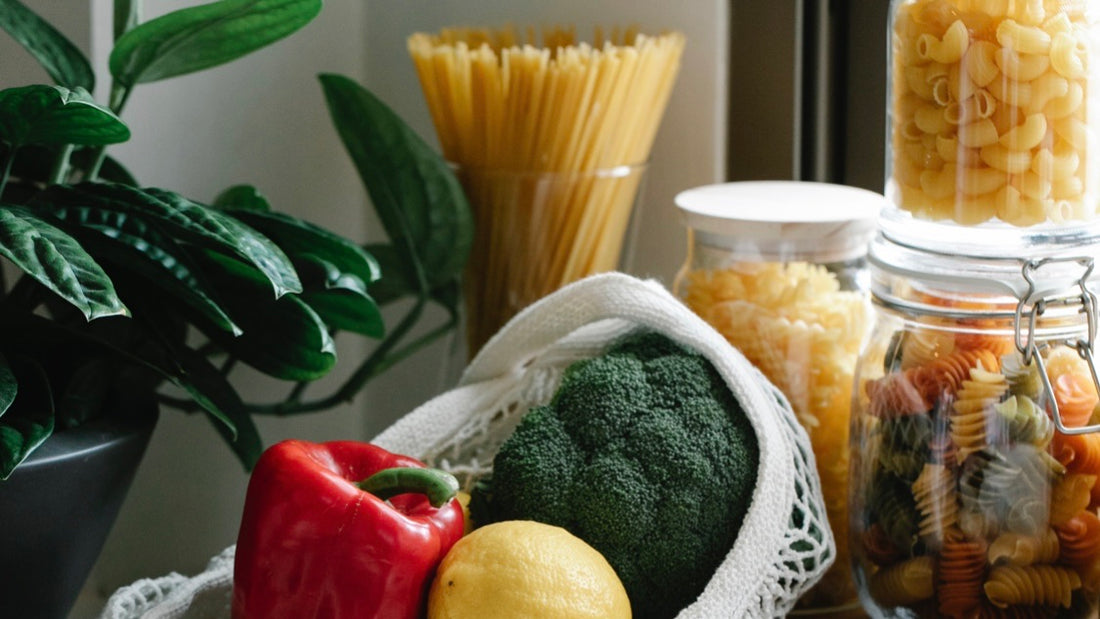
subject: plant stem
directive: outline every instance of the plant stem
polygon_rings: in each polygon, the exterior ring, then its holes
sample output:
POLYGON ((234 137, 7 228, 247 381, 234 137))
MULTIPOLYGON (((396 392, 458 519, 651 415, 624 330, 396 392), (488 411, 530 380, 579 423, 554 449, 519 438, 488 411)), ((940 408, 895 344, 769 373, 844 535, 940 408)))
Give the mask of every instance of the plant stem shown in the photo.
POLYGON ((297 383, 286 399, 286 401, 296 404, 301 401, 301 397, 310 384, 310 381, 302 381, 297 383))
POLYGON ((59 184, 63 183, 68 173, 70 157, 74 147, 74 144, 66 144, 59 153, 54 163, 49 180, 49 184, 59 184))
MULTIPOLYGON (((110 108, 116 115, 120 115, 132 91, 132 88, 118 85, 117 83, 112 83, 110 99, 110 108)), ((85 180, 96 180, 103 163, 106 157, 106 146, 99 146, 94 153, 93 163, 85 175, 85 180)))
POLYGON ((110 108, 116 115, 120 115, 132 91, 131 87, 119 85, 117 82, 112 82, 109 104, 110 108))
POLYGON ((11 145, 8 155, 4 163, 2 175, 0 178, 0 199, 2 197, 7 184, 15 157, 19 147, 15 145, 11 145))
POLYGON ((116 0, 115 5, 113 34, 115 42, 124 34, 140 23, 142 4, 141 0, 116 0))
POLYGON ((404 347, 392 353, 385 359, 380 362, 375 369, 376 374, 383 372, 438 339, 457 326, 458 323, 457 318, 453 317, 446 322, 418 338, 404 347))
POLYGON ((95 150, 93 162, 91 166, 85 175, 84 180, 92 181, 97 180, 98 174, 106 157, 106 146, 100 146, 95 150))

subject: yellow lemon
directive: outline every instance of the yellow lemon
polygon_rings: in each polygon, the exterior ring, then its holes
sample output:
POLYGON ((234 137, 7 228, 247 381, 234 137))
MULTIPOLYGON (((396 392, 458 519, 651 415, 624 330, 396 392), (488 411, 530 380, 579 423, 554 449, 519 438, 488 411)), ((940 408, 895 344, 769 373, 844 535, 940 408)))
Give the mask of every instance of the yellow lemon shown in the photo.
POLYGON ((516 521, 494 523, 478 528, 458 541, 443 559, 429 593, 428 619, 512 619, 525 618, 552 619, 615 619, 631 617, 630 603, 622 583, 604 557, 585 542, 562 528, 532 521, 516 521))

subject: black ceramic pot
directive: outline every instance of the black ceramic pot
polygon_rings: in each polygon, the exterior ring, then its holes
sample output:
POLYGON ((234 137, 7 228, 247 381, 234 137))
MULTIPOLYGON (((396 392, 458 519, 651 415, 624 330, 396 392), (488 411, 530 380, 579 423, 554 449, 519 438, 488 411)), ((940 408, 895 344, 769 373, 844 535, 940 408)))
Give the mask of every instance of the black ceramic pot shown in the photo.
POLYGON ((107 537, 148 443, 157 418, 157 407, 150 401, 131 414, 93 421, 73 430, 55 433, 25 460, 6 481, 0 482, 0 617, 16 619, 64 619, 70 611, 107 537))

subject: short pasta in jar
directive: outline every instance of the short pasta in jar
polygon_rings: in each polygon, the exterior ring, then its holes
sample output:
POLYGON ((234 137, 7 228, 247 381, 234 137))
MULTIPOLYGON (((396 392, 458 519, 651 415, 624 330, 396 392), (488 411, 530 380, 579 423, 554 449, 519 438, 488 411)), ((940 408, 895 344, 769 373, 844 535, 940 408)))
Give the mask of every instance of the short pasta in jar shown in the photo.
POLYGON ((1095 126, 1100 87, 1095 84, 1099 35, 1096 3, 1071 0, 894 0, 891 13, 889 132, 887 195, 895 208, 917 219, 967 226, 995 224, 1019 228, 1081 226, 1096 219, 1100 172, 1095 126))
POLYGON ((852 417, 851 531, 853 563, 864 606, 880 617, 994 617, 1007 616, 1094 617, 1100 589, 1100 434, 1084 432, 1100 421, 1095 375, 1076 343, 1086 338, 1087 323, 1073 307, 1039 318, 1032 331, 1018 339, 1012 299, 911 288, 897 296, 881 295, 875 286, 877 323, 859 364, 852 417))
POLYGON ((838 558, 819 584, 800 600, 793 615, 804 613, 819 616, 858 609, 858 600, 849 565, 847 531, 849 417, 856 360, 869 332, 871 310, 866 288, 866 250, 883 197, 879 194, 837 185, 793 182, 744 182, 704 187, 682 193, 676 198, 689 230, 689 255, 673 286, 686 305, 707 321, 784 393, 811 441, 838 558))

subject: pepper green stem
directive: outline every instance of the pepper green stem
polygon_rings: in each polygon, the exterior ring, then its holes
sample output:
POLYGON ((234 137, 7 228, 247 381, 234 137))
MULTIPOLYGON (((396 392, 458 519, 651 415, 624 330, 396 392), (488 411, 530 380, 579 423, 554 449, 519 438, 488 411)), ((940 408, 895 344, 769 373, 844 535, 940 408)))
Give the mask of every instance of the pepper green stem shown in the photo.
POLYGON ((411 493, 425 494, 433 507, 440 507, 453 498, 459 489, 459 483, 453 475, 438 469, 410 467, 394 467, 379 471, 357 484, 359 488, 384 500, 400 494, 411 493))

